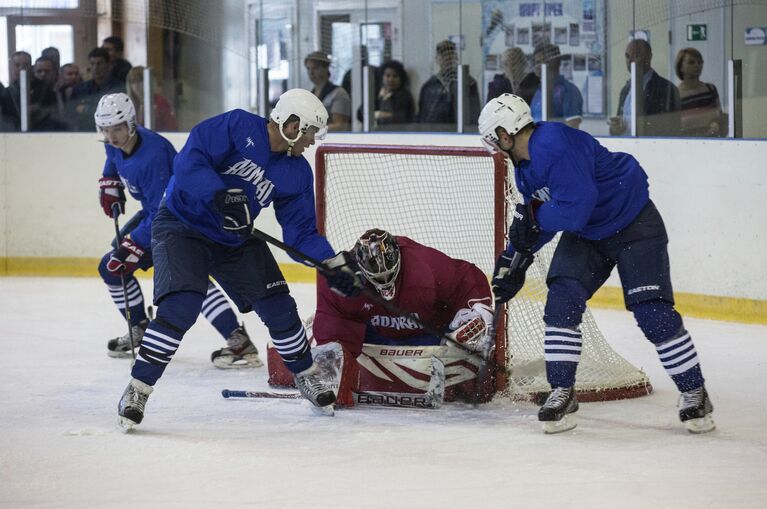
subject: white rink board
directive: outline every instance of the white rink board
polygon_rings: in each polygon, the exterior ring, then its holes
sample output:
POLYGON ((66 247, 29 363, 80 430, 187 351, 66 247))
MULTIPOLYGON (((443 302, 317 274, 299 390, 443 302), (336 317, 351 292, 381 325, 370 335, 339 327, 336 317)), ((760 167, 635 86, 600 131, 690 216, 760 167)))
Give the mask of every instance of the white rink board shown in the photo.
MULTIPOLYGON (((762 262, 767 245, 767 141, 601 138, 601 142, 610 149, 632 153, 643 165, 650 177, 651 195, 663 214, 671 239, 670 250, 675 291, 711 295, 767 300, 767 273, 762 262)), ((114 227, 98 206, 96 181, 100 175, 104 160, 103 151, 95 133, 69 134, 30 133, 26 134, 0 134, 0 257, 100 257, 107 248, 114 227)), ((373 134, 329 134, 325 141, 335 143, 357 143, 480 146, 477 135, 377 133, 373 134)), ((258 227, 277 236, 280 231, 270 211, 257 219, 258 227)), ((167 135, 178 149, 182 146, 187 134, 178 133, 167 135)), ((309 150, 306 156, 313 165, 314 151, 309 150)), ((277 253, 280 262, 289 262, 285 255, 277 253)), ((617 278, 608 283, 617 286, 617 278)))

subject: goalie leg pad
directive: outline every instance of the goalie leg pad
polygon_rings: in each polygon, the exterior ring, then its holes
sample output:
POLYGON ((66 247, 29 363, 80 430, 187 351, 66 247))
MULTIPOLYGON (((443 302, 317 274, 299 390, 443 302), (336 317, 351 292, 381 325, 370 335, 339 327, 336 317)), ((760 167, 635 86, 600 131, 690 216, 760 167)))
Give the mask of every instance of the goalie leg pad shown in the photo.
MULTIPOLYGON (((358 358, 360 366, 360 391, 405 394, 422 394, 428 391, 433 369, 431 357, 436 357, 444 363, 445 383, 444 401, 454 401, 458 399, 473 401, 476 390, 476 379, 479 368, 479 361, 473 357, 469 357, 465 351, 449 344, 441 346, 421 346, 403 345, 399 347, 364 344, 362 353, 358 358)), ((495 362, 490 358, 486 375, 481 382, 478 402, 486 402, 491 400, 495 393, 495 362)))

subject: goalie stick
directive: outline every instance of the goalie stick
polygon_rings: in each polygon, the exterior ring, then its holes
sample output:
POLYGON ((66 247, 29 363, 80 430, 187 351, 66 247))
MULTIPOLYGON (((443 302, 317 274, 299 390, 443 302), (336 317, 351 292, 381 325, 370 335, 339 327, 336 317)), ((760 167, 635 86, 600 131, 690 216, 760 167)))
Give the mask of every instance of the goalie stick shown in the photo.
MULTIPOLYGON (((426 393, 412 393, 365 391, 353 391, 354 402, 361 405, 394 407, 438 409, 444 404, 445 380, 444 364, 436 357, 432 357, 431 376, 426 393)), ((236 390, 224 389, 221 394, 225 398, 255 398, 278 399, 302 399, 302 395, 298 392, 281 392, 236 390)))
POLYGON ((488 340, 480 352, 481 357, 486 360, 480 364, 475 380, 474 392, 472 396, 471 404, 475 407, 477 406, 481 397, 482 389, 482 384, 488 376, 490 364, 487 360, 490 356, 495 339, 498 324, 503 313, 504 305, 498 300, 494 300, 494 312, 491 324, 487 332, 488 340))
MULTIPOLYGON (((360 290, 377 305, 381 306, 389 312, 406 318, 422 328, 428 333, 436 336, 454 345, 463 351, 469 356, 480 362, 480 369, 487 361, 483 356, 428 324, 412 313, 395 305, 379 296, 378 293, 366 286, 362 286, 360 290)), ((311 257, 260 230, 254 228, 251 235, 256 238, 262 240, 279 248, 286 252, 292 256, 303 261, 317 269, 321 274, 327 275, 334 271, 322 262, 311 257)))
MULTIPOLYGON (((120 273, 122 290, 125 308, 125 316, 128 327, 128 335, 131 348, 131 353, 134 363, 136 359, 135 346, 133 335, 133 328, 131 324, 130 308, 127 289, 124 266, 120 273)), ((118 217, 120 213, 118 202, 112 205, 112 214, 114 221, 117 245, 116 250, 122 244, 122 235, 119 226, 118 217)))

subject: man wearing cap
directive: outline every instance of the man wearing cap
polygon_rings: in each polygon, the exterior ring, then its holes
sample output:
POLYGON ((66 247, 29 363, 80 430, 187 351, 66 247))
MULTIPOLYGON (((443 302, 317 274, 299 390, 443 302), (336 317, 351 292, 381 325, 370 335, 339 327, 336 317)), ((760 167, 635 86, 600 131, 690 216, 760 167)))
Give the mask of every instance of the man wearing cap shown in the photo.
POLYGON ((349 94, 341 87, 329 81, 330 75, 330 56, 322 51, 315 51, 306 56, 304 62, 309 78, 315 86, 311 92, 322 101, 329 114, 328 125, 328 131, 350 131, 351 103, 349 94))
MULTIPOLYGON (((541 77, 541 64, 547 64, 548 100, 548 111, 547 120, 564 122, 571 127, 578 129, 581 123, 583 111, 583 98, 577 86, 560 74, 559 70, 561 58, 559 47, 549 42, 544 42, 537 45, 534 50, 535 74, 541 77)), ((540 85, 530 103, 533 120, 537 122, 542 120, 542 91, 540 85)))

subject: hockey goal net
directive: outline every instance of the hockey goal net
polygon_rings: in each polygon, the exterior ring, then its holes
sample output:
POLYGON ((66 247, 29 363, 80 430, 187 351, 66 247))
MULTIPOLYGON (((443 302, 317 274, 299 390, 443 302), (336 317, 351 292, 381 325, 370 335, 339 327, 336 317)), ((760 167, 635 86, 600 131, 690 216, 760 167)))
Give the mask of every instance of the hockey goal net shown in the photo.
MULTIPOLYGON (((361 234, 371 228, 382 228, 396 235, 403 235, 440 250, 452 257, 470 261, 491 276, 496 257, 504 248, 511 212, 519 199, 514 183, 513 170, 499 153, 492 156, 481 148, 324 144, 317 149, 315 166, 318 225, 336 249, 350 249, 361 234)), ((499 327, 495 353, 498 364, 507 368, 505 373, 499 373, 498 388, 513 397, 537 397, 548 391, 543 353, 544 324, 543 315, 547 290, 545 278, 556 244, 556 238, 537 253, 536 260, 527 273, 526 287, 506 306, 505 327, 499 327)), ((611 348, 600 331, 591 313, 587 310, 582 324, 583 348, 577 375, 577 390, 582 401, 629 398, 647 394, 652 390, 648 378, 611 348)))

